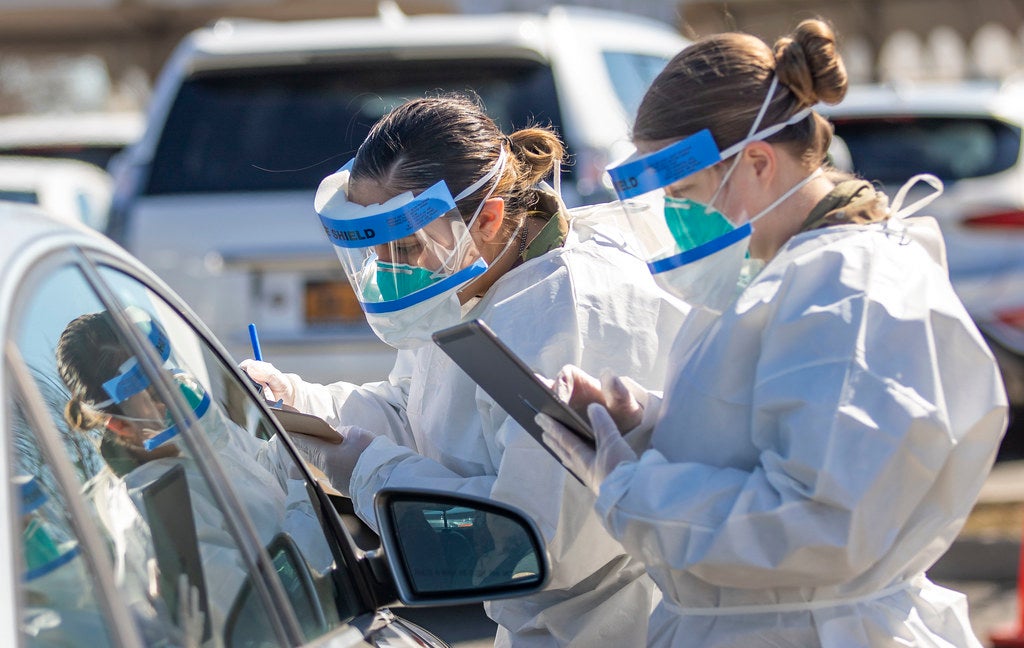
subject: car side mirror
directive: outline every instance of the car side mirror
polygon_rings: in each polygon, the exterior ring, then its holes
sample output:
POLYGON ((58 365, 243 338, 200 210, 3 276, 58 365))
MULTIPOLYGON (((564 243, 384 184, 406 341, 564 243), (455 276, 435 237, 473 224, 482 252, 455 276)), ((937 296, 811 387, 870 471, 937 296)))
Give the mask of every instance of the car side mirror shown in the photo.
POLYGON ((422 489, 383 489, 376 495, 375 507, 382 547, 400 600, 407 605, 460 604, 520 596, 538 591, 548 582, 550 567, 542 537, 534 522, 518 509, 483 498, 422 489))
MULTIPOLYGON (((284 589, 288 594, 301 629, 307 637, 314 637, 328 629, 311 574, 295 542, 286 533, 279 533, 266 548, 284 589)), ((247 578, 240 589, 229 611, 225 624, 224 643, 225 647, 260 645, 264 638, 274 636, 274 630, 271 626, 261 599, 254 589, 251 578, 247 578)))

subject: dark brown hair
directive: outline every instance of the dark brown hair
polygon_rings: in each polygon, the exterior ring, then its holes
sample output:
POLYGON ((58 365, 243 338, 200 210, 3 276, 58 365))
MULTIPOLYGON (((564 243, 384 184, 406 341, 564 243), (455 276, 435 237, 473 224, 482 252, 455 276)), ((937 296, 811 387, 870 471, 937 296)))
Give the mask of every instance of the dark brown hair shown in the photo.
MULTIPOLYGON (((721 150, 746 138, 768 92, 773 76, 778 76, 778 85, 761 122, 761 128, 782 122, 802 109, 820 102, 836 104, 844 97, 848 83, 847 75, 836 45, 836 37, 830 26, 821 19, 802 21, 791 35, 779 39, 773 48, 755 36, 739 33, 724 33, 699 40, 676 55, 655 79, 639 107, 633 131, 633 141, 659 142, 666 140, 677 140, 708 128, 721 150)), ((815 112, 809 117, 764 140, 784 145, 810 167, 823 163, 832 137, 832 128, 828 121, 815 112)))
MULTIPOLYGON (((70 391, 71 395, 64 412, 67 423, 73 430, 86 431, 100 427, 105 421, 107 415, 93 407, 93 403, 108 400, 108 395, 102 388, 103 383, 116 375, 120 367, 131 355, 116 332, 116 327, 107 311, 82 315, 71 321, 61 333, 56 349, 57 368, 61 378, 70 391)), ((106 409, 120 411, 115 404, 106 409)))
MULTIPOLYGON (((509 232, 518 226, 538 201, 534 186, 552 172, 555 162, 564 158, 564 147, 556 134, 548 128, 533 126, 516 131, 506 137, 477 101, 463 94, 447 94, 411 100, 395 108, 376 123, 357 151, 351 175, 353 182, 370 179, 396 195, 405 191, 421 191, 444 179, 454 197, 492 169, 503 146, 508 154, 505 168, 491 196, 504 198, 509 232)), ((458 203, 459 210, 468 219, 491 187, 489 183, 458 203)))

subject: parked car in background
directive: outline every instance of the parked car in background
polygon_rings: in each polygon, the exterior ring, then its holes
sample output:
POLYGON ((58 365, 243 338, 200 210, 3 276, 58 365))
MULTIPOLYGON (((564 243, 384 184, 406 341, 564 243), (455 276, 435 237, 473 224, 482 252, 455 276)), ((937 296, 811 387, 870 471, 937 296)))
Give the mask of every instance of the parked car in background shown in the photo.
POLYGON ((107 112, 24 114, 0 116, 0 155, 13 155, 52 158, 68 158, 90 163, 107 170, 111 159, 125 147, 135 142, 142 134, 145 123, 144 115, 138 111, 111 111, 107 112))
MULTIPOLYGON (((951 279, 957 293, 990 343, 1002 370, 1018 423, 1024 413, 1024 163, 1022 159, 1022 130, 1024 126, 1024 84, 1012 81, 1002 84, 983 82, 852 87, 841 104, 821 109, 835 124, 835 133, 848 150, 851 167, 864 178, 881 184, 891 196, 913 175, 926 172, 938 176, 946 186, 943 195, 922 212, 937 217, 945 238, 951 279)), ((1006 443, 1017 453, 1024 452, 1024 434, 1008 435, 1006 443)), ((923 185, 907 197, 907 205, 926 192, 923 185)))
POLYGON ((650 81, 687 42, 668 25, 624 14, 557 7, 544 14, 443 15, 290 22, 222 21, 187 36, 167 63, 155 87, 144 137, 124 154, 117 173, 114 203, 108 232, 184 296, 236 356, 247 355, 246 323, 258 323, 265 357, 286 371, 297 371, 309 380, 381 380, 390 369, 395 355, 370 330, 314 214, 311 203, 319 181, 349 161, 375 121, 402 100, 444 91, 474 91, 506 132, 533 123, 552 124, 565 139, 573 162, 565 168, 562 189, 569 204, 604 201, 613 196, 603 177, 605 164, 631 150, 628 133, 631 117, 650 81))
POLYGON ((18 202, 38 205, 51 214, 60 218, 80 221, 100 231, 105 230, 113 187, 110 175, 105 171, 90 163, 69 159, 57 159, 14 156, 0 156, 0 200, 18 202))
POLYGON ((0 459, 0 599, 0 646, 372 646, 438 648, 447 645, 429 632, 392 615, 385 606, 397 601, 414 606, 472 602, 533 593, 545 584, 549 569, 537 527, 516 510, 480 499, 418 489, 381 491, 375 504, 381 545, 358 547, 348 529, 357 525, 340 497, 317 479, 300 459, 288 435, 215 338, 161 280, 121 248, 85 226, 51 218, 36 207, 0 202, 0 338, 5 343, 0 383, 0 434, 5 450, 0 459), (494 547, 493 515, 510 522, 525 561, 486 584, 472 582, 476 558, 494 547), (109 400, 79 399, 88 367, 127 356, 115 377, 98 376, 109 400), (93 331, 83 344, 64 342, 60 364, 55 351, 64 331, 93 331), (147 409, 159 418, 141 422, 127 415, 147 409), (67 366, 76 366, 77 382, 65 380, 67 366), (144 442, 126 433, 142 429, 144 442), (100 417, 87 425, 84 411, 100 417))

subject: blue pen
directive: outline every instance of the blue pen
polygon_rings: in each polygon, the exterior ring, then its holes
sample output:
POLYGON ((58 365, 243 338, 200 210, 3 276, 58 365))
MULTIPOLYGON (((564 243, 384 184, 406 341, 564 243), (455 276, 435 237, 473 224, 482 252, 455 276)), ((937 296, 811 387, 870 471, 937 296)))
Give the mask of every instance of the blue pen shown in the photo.
MULTIPOLYGON (((262 361, 262 354, 256 327, 254 323, 249 323, 248 328, 249 334, 253 352, 254 359, 258 361, 262 361)), ((263 393, 266 386, 250 377, 249 379, 256 388, 258 392, 263 393)), ((281 407, 283 401, 280 399, 275 403, 267 403, 272 407, 281 407)))
POLYGON ((259 341, 256 327, 254 323, 250 323, 248 326, 248 330, 255 360, 259 361, 263 360, 261 349, 259 341))

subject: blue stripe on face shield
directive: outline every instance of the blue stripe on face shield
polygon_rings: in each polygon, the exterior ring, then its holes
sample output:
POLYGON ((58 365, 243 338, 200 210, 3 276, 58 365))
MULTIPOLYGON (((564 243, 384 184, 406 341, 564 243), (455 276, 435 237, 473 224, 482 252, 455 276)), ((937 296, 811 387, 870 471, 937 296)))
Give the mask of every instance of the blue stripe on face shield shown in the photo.
POLYGON ((488 267, 484 259, 478 259, 474 263, 426 288, 396 300, 373 303, 359 301, 365 312, 378 314, 399 311, 469 282, 485 272, 488 267))
MULTIPOLYGON (((103 388, 110 398, 108 402, 98 406, 121 403, 149 387, 150 383, 149 379, 139 365, 137 359, 133 357, 121 365, 118 375, 104 382, 103 388)), ((170 356, 170 345, 169 341, 160 328, 150 319, 146 335, 157 351, 162 361, 166 362, 170 356)))
POLYGON ((730 246, 740 240, 749 236, 752 232, 752 227, 749 222, 722 236, 697 247, 647 264, 651 274, 659 274, 695 262, 730 246))
POLYGON ((60 567, 68 563, 79 554, 80 548, 76 545, 52 561, 40 566, 24 572, 23 577, 25 581, 31 581, 46 575, 54 571, 60 567))
MULTIPOLYGON (((145 450, 150 451, 164 444, 179 434, 179 429, 177 425, 172 425, 150 438, 143 441, 143 446, 145 450)), ((211 399, 208 393, 204 393, 202 398, 192 411, 197 420, 201 418, 207 411, 211 403, 211 399)))
POLYGON ((660 189, 721 161, 721 154, 709 130, 704 129, 691 136, 651 153, 607 170, 617 194, 621 200, 632 198, 660 189))

